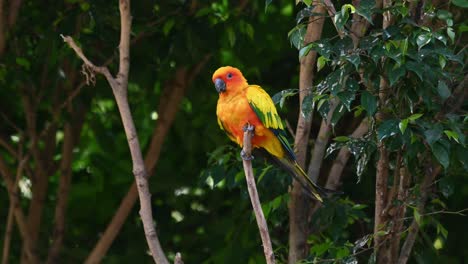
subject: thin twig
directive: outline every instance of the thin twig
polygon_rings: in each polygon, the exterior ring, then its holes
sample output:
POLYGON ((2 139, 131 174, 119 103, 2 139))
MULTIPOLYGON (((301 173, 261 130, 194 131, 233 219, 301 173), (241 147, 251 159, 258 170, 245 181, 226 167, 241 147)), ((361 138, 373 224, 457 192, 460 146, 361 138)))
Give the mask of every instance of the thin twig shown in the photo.
POLYGON ((276 263, 269 234, 267 225, 262 209, 257 190, 254 176, 253 172, 251 159, 245 157, 251 157, 252 145, 251 141, 253 136, 253 130, 246 129, 244 133, 243 144, 243 154, 245 155, 243 158, 243 165, 247 183, 248 190, 250 198, 254 211, 256 219, 260 233, 264 251, 265 256, 267 264, 272 264, 276 263))

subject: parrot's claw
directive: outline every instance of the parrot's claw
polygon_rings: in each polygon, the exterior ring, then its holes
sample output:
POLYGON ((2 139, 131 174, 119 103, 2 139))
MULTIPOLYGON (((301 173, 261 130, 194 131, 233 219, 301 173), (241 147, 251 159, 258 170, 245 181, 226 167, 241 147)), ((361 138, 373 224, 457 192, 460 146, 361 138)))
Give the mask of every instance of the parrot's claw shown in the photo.
POLYGON ((253 132, 255 131, 255 127, 252 125, 248 123, 244 125, 243 130, 245 132, 250 131, 248 132, 253 132))
POLYGON ((240 153, 241 158, 244 160, 253 160, 254 158, 254 156, 250 154, 247 154, 243 149, 240 153))

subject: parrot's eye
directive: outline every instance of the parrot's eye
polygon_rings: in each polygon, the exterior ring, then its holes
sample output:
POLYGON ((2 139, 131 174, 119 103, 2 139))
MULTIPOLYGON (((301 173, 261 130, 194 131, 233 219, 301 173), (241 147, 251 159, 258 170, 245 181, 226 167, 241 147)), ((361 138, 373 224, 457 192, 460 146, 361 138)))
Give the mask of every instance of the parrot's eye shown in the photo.
POLYGON ((233 77, 232 73, 228 73, 227 75, 227 79, 231 79, 233 77))

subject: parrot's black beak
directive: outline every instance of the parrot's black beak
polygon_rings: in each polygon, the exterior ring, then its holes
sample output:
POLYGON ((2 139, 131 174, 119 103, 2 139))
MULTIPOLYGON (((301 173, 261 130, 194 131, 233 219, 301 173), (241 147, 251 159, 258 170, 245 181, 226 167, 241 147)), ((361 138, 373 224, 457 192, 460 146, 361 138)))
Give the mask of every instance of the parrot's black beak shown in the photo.
POLYGON ((214 81, 215 87, 218 93, 221 93, 226 91, 226 84, 222 79, 218 78, 214 81))

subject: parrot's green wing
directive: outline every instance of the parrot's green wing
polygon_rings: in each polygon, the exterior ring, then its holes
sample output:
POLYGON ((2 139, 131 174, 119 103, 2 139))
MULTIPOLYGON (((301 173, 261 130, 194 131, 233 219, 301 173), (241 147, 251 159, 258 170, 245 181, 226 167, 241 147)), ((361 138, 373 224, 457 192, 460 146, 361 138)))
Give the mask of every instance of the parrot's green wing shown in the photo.
POLYGON ((265 127, 270 129, 275 134, 282 145, 292 159, 295 160, 294 152, 290 146, 285 136, 283 124, 281 119, 278 114, 275 106, 269 94, 264 91, 260 86, 254 85, 249 85, 246 92, 246 96, 249 103, 252 109, 253 109, 257 116, 265 127))

